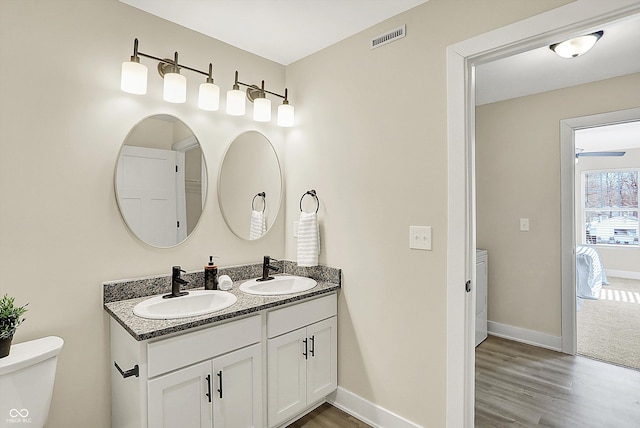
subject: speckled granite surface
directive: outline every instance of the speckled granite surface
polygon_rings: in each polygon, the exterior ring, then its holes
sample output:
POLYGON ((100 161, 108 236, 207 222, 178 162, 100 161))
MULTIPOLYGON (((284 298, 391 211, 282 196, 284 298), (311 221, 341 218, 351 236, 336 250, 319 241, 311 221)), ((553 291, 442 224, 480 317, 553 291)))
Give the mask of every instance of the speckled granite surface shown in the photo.
MULTIPOLYGON (((219 275, 229 275, 234 281, 232 292, 238 299, 236 304, 226 309, 202 316, 165 320, 155 320, 142 318, 133 314, 133 306, 151 296, 170 292, 170 275, 149 277, 127 280, 103 282, 104 296, 104 309, 138 341, 145 340, 200 326, 225 320, 315 296, 333 292, 341 287, 341 270, 329 267, 315 267, 309 268, 297 267, 296 262, 282 261, 276 263, 282 273, 313 278, 319 283, 311 290, 299 293, 276 296, 261 296, 245 294, 238 289, 242 282, 262 275, 262 264, 257 264, 219 268, 219 275)), ((182 289, 204 288, 204 276, 203 271, 187 272, 181 276, 190 283, 182 289)))

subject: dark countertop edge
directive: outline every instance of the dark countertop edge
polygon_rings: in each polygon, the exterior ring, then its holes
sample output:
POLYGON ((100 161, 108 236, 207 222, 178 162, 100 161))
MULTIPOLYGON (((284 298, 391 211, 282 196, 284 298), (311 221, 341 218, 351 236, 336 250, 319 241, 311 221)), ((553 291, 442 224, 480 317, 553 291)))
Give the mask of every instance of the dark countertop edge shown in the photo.
MULTIPOLYGON (((218 322, 228 320, 275 307, 317 296, 334 292, 341 288, 341 284, 324 283, 330 286, 317 290, 311 290, 307 292, 278 300, 242 309, 235 312, 221 314, 185 322, 185 323, 140 334, 133 331, 129 325, 115 312, 108 306, 112 303, 105 303, 103 306, 104 310, 114 319, 137 341, 143 341, 198 327, 209 324, 214 324, 218 322)), ((138 298, 130 300, 140 300, 138 298)), ((187 320, 190 318, 183 318, 187 320)))

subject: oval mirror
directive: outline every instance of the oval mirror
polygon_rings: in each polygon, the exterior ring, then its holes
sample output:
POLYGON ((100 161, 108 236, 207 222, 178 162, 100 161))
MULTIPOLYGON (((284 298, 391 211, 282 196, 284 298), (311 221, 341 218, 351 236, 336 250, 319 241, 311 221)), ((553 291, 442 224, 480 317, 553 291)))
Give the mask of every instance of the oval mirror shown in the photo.
POLYGON ((218 184, 218 194, 221 210, 226 223, 235 235, 246 240, 255 240, 263 236, 271 227, 275 221, 280 207, 282 191, 282 181, 279 161, 275 150, 268 139, 262 134, 256 131, 247 131, 236 137, 228 147, 222 162, 218 184))
POLYGON ((206 196, 207 171, 205 162, 199 142, 193 133, 181 120, 169 115, 156 115, 144 119, 134 126, 127 136, 120 151, 115 173, 115 192, 118 205, 123 219, 133 234, 145 243, 155 247, 172 247, 184 241, 194 230, 201 216, 206 196))

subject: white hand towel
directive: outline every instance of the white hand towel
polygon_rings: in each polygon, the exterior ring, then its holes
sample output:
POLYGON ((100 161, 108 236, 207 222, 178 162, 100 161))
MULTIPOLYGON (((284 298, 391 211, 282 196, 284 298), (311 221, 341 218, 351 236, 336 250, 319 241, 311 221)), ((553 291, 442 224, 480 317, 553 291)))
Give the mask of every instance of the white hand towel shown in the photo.
POLYGON ((263 236, 266 231, 266 219, 263 212, 261 211, 252 210, 251 215, 249 237, 250 240, 254 240, 258 239, 263 236))
POLYGON ((298 266, 318 266, 318 258, 320 251, 320 243, 319 228, 317 218, 317 213, 313 212, 311 213, 301 212, 298 228, 297 255, 297 262, 298 266))

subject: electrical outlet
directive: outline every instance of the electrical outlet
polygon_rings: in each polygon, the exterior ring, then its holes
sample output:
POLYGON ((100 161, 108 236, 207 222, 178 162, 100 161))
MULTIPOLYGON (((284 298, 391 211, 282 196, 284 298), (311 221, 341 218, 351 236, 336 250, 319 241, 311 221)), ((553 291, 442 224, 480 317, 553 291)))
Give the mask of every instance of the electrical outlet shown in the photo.
POLYGON ((529 225, 529 218, 520 218, 520 231, 528 231, 530 230, 529 225))
POLYGON ((430 226, 410 226, 410 241, 409 245, 410 249, 432 250, 432 231, 430 226))
POLYGON ((293 234, 294 238, 297 238, 298 236, 299 221, 294 221, 293 224, 293 234))

